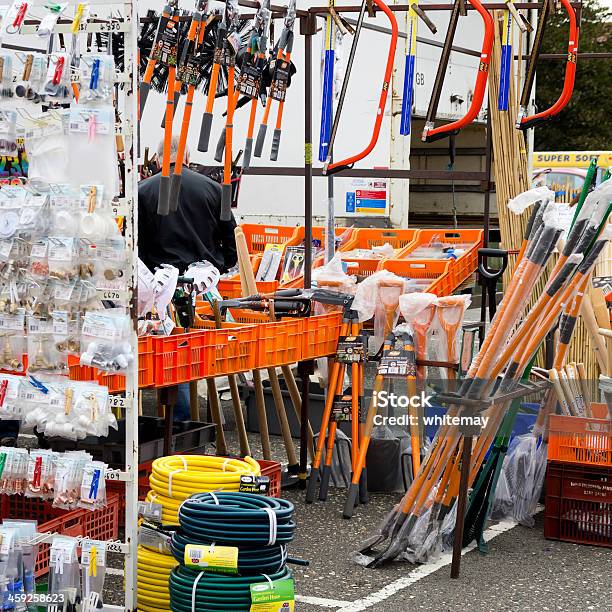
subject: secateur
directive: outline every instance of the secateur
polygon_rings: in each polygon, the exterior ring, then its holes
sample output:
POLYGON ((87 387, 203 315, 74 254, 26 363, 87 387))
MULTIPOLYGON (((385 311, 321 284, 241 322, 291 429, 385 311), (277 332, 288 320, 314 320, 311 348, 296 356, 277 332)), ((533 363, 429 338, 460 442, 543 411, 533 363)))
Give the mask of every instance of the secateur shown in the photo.
POLYGON ((422 137, 422 142, 433 142, 440 139, 458 134, 461 129, 474 121, 480 112, 485 95, 494 38, 494 22, 491 15, 479 0, 469 0, 483 20, 484 26, 484 34, 478 70, 471 103, 465 116, 451 123, 435 128, 434 125, 445 77, 448 67, 453 40, 455 35, 460 16, 465 13, 464 0, 455 0, 451 14, 449 23, 428 109, 422 137))
POLYGON ((552 10, 553 0, 545 0, 540 13, 536 32, 530 56, 520 100, 520 106, 516 124, 517 128, 523 130, 533 127, 549 120, 560 113, 568 104, 573 92, 577 65, 579 30, 579 19, 569 0, 559 0, 566 12, 569 20, 569 40, 563 89, 561 95, 550 108, 527 117, 529 103, 547 20, 552 10))
POLYGON ((329 140, 327 156, 322 171, 323 175, 331 175, 345 169, 352 168, 354 164, 369 155, 377 144, 379 136, 391 79, 398 37, 398 25, 394 14, 382 0, 363 0, 361 6, 348 60, 346 73, 343 82, 329 140), (391 36, 385 69, 373 131, 369 142, 365 149, 356 154, 332 163, 333 147, 337 133, 342 110, 346 96, 351 72, 367 8, 370 14, 374 12, 373 5, 383 11, 389 20, 391 28, 391 36))

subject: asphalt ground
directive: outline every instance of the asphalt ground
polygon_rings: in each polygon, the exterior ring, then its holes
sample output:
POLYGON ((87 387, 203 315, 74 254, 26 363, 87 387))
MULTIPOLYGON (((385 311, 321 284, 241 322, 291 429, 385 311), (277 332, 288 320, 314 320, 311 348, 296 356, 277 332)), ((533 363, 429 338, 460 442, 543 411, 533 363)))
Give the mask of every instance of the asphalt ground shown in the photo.
MULTIPOLYGON (((375 610, 379 612, 395 612, 411 610, 452 611, 457 610, 488 611, 612 610, 612 549, 576 545, 546 540, 543 536, 543 518, 540 512, 532 529, 505 523, 488 528, 489 551, 486 555, 474 550, 463 553, 460 579, 450 580, 450 555, 439 559, 433 564, 417 566, 400 560, 377 570, 364 568, 354 561, 354 552, 399 499, 400 494, 371 494, 369 504, 358 507, 352 521, 343 520, 344 489, 331 489, 328 501, 305 505, 303 491, 292 489, 283 491, 283 496, 295 504, 298 527, 297 537, 290 549, 291 556, 309 560, 309 567, 292 567, 296 580, 296 610, 302 612, 375 610)), ((119 604, 123 596, 123 578, 120 573, 107 576, 104 601, 119 604)), ((238 452, 237 438, 231 428, 230 417, 226 409, 228 442, 231 451, 238 452)), ((281 438, 272 437, 273 457, 286 462, 281 438)), ((250 434, 253 456, 261 456, 258 436, 250 434)), ((109 564, 120 569, 122 559, 113 557, 109 564)))

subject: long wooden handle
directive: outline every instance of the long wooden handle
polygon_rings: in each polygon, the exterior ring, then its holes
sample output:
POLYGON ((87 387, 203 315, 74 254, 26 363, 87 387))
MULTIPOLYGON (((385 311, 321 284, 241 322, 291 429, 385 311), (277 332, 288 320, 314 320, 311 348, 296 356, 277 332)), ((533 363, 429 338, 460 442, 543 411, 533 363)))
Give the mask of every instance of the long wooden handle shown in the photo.
POLYGON ((223 456, 227 456, 228 452, 223 428, 221 412, 215 380, 213 377, 206 379, 208 393, 207 394, 209 404, 212 418, 216 426, 216 443, 217 455, 223 456))
POLYGON ((290 466, 294 466, 298 464, 297 456, 286 412, 277 374, 275 368, 268 368, 268 372, 277 415, 279 422, 288 460, 290 466))

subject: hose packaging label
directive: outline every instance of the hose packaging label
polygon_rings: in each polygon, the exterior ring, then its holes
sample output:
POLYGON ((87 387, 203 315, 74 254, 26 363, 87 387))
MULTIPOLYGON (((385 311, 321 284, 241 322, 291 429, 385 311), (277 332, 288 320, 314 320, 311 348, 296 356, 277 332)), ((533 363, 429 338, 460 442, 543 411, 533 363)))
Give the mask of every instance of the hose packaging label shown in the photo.
POLYGON ((265 495, 268 493, 270 486, 270 480, 268 476, 241 475, 239 486, 239 492, 265 495))
POLYGON ((250 586, 251 596, 251 603, 250 612, 293 612, 295 605, 295 587, 293 578, 284 579, 253 584, 250 586))
POLYGON ((208 572, 234 574, 238 574, 238 559, 239 549, 236 547, 209 545, 199 545, 189 544, 185 546, 184 557, 184 562, 186 566, 194 569, 204 569, 208 572))

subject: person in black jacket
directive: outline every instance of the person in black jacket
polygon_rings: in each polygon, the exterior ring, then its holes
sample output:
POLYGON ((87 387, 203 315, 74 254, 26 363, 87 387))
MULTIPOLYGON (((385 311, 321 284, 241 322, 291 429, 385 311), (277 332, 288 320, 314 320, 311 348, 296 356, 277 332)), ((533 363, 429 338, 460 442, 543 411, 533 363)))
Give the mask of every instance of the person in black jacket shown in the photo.
MULTIPOLYGON (((160 174, 155 175, 140 182, 138 191, 139 205, 138 234, 139 257, 151 271, 165 262, 176 267, 183 273, 191 263, 204 260, 211 262, 223 273, 235 265, 237 260, 234 230, 236 223, 233 217, 228 221, 220 221, 221 197, 221 188, 219 184, 207 177, 183 167, 178 210, 166 216, 157 215, 160 174)), ((172 160, 176 157, 179 139, 173 136, 171 150, 172 160)), ((163 140, 158 147, 158 161, 161 166, 163 154, 163 140)), ((189 161, 189 150, 185 150, 185 167, 189 161)))
MULTIPOLYGON (((221 186, 210 178, 183 167, 178 210, 164 217, 157 214, 160 174, 155 175, 140 182, 138 190, 139 205, 138 230, 138 241, 139 257, 151 271, 165 263, 173 265, 182 273, 194 262, 208 260, 223 273, 236 264, 237 256, 234 231, 236 224, 233 215, 230 221, 220 221, 221 199, 221 186)), ((178 385, 178 396, 173 415, 175 421, 190 420, 190 402, 189 383, 178 385)), ((178 147, 178 138, 172 137, 171 156, 175 160, 178 147)), ((163 154, 163 139, 158 146, 158 162, 161 168, 163 154)), ((189 161, 189 150, 185 150, 185 166, 189 161)))

